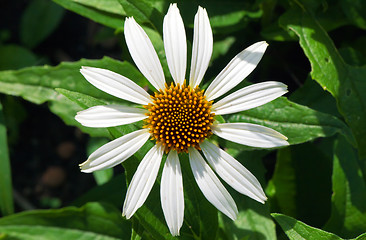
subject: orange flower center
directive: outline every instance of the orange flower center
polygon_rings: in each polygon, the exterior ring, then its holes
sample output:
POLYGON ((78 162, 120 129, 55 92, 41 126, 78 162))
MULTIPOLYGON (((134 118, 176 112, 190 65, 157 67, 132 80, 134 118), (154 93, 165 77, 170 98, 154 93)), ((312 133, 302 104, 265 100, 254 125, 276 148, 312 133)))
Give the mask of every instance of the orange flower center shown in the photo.
POLYGON ((155 96, 152 96, 153 100, 153 104, 149 104, 144 106, 150 113, 147 113, 148 117, 145 121, 144 128, 149 128, 152 138, 161 143, 165 146, 165 152, 169 152, 171 150, 176 150, 178 153, 183 152, 188 152, 188 147, 194 147, 199 150, 200 150, 199 144, 212 134, 211 129, 214 115, 211 111, 212 102, 208 102, 203 93, 204 91, 197 87, 193 89, 185 84, 176 86, 172 83, 170 86, 166 85, 166 88, 160 92, 155 92, 155 96))

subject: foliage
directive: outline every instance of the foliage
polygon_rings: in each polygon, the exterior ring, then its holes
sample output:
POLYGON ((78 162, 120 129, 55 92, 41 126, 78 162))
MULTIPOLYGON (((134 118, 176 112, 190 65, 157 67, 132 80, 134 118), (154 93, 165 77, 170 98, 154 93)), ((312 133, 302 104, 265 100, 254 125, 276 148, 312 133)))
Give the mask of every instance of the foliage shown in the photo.
MULTIPOLYGON (((216 210, 205 198, 196 184, 186 156, 181 157, 185 202, 184 222, 179 237, 172 237, 166 224, 160 204, 159 177, 145 203, 129 221, 120 214, 127 187, 139 163, 154 143, 150 140, 135 154, 123 163, 123 170, 115 171, 109 169, 95 173, 91 189, 78 192, 78 196, 63 202, 61 208, 29 211, 17 194, 14 175, 18 170, 18 163, 13 160, 24 123, 33 117, 32 108, 45 108, 57 116, 67 125, 81 130, 89 138, 82 146, 84 153, 71 163, 73 170, 94 150, 108 141, 134 131, 141 126, 141 122, 112 128, 88 128, 80 125, 74 118, 78 111, 97 105, 112 104, 132 105, 128 102, 100 91, 85 80, 79 71, 82 66, 100 67, 122 74, 146 89, 152 86, 137 69, 128 53, 123 35, 123 25, 126 17, 133 16, 149 35, 161 61, 167 81, 171 80, 167 65, 162 38, 162 23, 170 3, 165 0, 142 1, 132 0, 31 0, 19 17, 16 37, 12 36, 14 25, 0 31, 0 151, 0 239, 74 239, 218 239, 222 240, 241 239, 366 239, 366 83, 366 56, 364 31, 366 27, 366 2, 361 0, 321 0, 198 1, 186 0, 177 3, 186 27, 188 44, 188 60, 191 51, 194 15, 199 4, 207 9, 214 35, 214 47, 211 62, 203 83, 205 87, 230 60, 238 52, 258 40, 266 40, 269 44, 268 52, 251 76, 237 88, 257 82, 272 80, 284 82, 289 86, 289 94, 260 107, 220 118, 222 122, 249 122, 273 128, 288 137, 290 146, 279 149, 259 150, 219 139, 214 139, 253 173, 265 188, 268 200, 265 206, 228 188, 239 209, 238 219, 234 222, 216 210), (54 36, 68 17, 76 17, 98 29, 84 44, 88 45, 90 55, 71 57, 72 61, 56 61, 43 47, 55 40, 54 36), (108 49, 106 42, 114 44, 110 54, 92 55, 99 48, 108 49)), ((65 35, 62 41, 76 42, 72 36, 65 35)), ((73 172, 67 177, 80 180, 81 174, 73 178, 73 172)))

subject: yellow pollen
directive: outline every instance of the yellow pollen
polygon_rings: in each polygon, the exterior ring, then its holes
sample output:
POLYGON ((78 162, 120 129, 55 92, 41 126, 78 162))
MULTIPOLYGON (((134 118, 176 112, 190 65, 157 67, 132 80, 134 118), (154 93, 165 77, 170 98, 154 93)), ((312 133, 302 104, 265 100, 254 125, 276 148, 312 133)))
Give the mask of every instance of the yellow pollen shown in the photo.
POLYGON ((152 138, 161 143, 165 146, 165 152, 169 152, 171 150, 176 150, 178 153, 183 152, 188 152, 188 148, 191 146, 199 150, 200 150, 199 144, 202 142, 212 134, 211 127, 214 119, 214 115, 211 111, 212 102, 208 102, 204 95, 204 91, 197 87, 193 89, 185 84, 181 85, 180 84, 174 85, 173 82, 170 86, 166 85, 165 89, 160 92, 155 92, 154 96, 151 96, 154 102, 144 106, 149 112, 147 115, 148 117, 144 123, 144 128, 149 128, 150 133, 152 138))

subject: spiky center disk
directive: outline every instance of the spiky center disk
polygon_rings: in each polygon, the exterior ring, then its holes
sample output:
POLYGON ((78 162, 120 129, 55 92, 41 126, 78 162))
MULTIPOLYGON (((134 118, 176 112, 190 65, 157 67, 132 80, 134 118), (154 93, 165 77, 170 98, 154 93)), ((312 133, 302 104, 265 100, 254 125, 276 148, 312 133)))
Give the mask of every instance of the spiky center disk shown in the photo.
POLYGON ((200 151, 199 143, 201 142, 212 134, 211 129, 214 115, 211 111, 212 102, 208 102, 202 91, 197 86, 194 90, 190 86, 182 85, 176 85, 171 84, 170 86, 166 85, 166 88, 160 92, 155 92, 155 96, 153 96, 153 104, 150 104, 143 106, 150 112, 146 115, 150 116, 145 120, 144 128, 149 128, 153 139, 162 143, 165 147, 165 151, 176 150, 178 153, 183 152, 188 152, 188 147, 194 147, 200 151))

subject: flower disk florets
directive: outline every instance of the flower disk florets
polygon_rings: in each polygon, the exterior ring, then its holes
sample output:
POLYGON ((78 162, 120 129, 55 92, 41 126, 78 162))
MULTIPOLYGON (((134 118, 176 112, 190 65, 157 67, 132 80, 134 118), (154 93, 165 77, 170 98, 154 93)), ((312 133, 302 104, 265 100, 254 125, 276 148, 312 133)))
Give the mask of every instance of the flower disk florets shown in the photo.
POLYGON ((144 106, 149 112, 144 127, 149 128, 152 138, 161 143, 165 146, 165 151, 176 150, 178 153, 183 152, 188 152, 188 147, 194 147, 200 151, 199 143, 211 135, 211 127, 214 115, 211 111, 212 102, 208 102, 204 95, 204 91, 197 87, 193 89, 185 84, 182 85, 178 84, 173 86, 173 82, 169 87, 167 84, 165 89, 159 92, 155 92, 153 99, 153 104, 149 104, 144 106))

